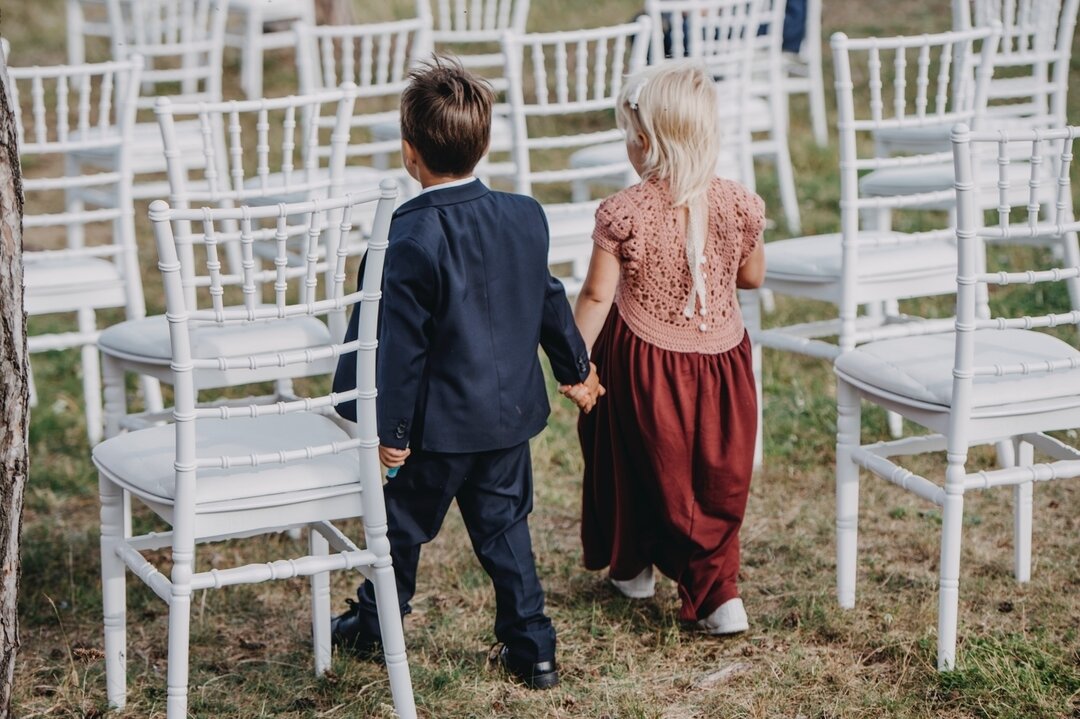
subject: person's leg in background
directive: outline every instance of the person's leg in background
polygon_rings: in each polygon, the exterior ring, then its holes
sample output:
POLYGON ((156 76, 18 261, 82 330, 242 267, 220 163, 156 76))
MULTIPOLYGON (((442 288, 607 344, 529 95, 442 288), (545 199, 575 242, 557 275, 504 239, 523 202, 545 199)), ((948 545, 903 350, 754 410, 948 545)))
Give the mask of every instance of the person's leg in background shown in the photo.
POLYGON ((806 0, 786 0, 785 14, 783 26, 783 37, 782 48, 784 52, 798 53, 805 37, 806 27, 807 5, 806 0))

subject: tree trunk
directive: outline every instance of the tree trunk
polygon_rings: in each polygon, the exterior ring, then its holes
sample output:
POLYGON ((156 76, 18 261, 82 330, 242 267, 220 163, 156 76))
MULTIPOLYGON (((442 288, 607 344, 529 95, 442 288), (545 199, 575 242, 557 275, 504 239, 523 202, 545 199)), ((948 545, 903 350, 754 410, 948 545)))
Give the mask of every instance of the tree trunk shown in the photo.
POLYGON ((22 235, 23 195, 13 107, 4 59, 0 55, 0 719, 12 716, 11 707, 15 654, 19 644, 17 606, 20 565, 19 551, 24 489, 28 473, 28 374, 22 272, 22 235))
POLYGON ((316 19, 319 24, 336 25, 347 25, 355 23, 352 0, 316 0, 316 19))

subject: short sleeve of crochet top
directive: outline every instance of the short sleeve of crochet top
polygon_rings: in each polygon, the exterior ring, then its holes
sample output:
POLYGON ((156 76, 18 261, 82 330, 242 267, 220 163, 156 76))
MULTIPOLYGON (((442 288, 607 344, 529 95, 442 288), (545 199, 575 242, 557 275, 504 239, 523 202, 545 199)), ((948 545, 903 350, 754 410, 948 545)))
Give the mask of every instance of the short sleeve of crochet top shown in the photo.
POLYGON ((766 218, 762 199, 736 182, 715 178, 708 191, 709 216, 703 269, 706 291, 704 307, 699 302, 692 318, 684 314, 693 284, 686 255, 686 209, 673 207, 666 180, 647 179, 604 200, 597 209, 593 239, 596 245, 618 257, 621 272, 614 300, 624 321, 635 335, 661 348, 679 352, 720 353, 742 342, 744 327, 736 296, 736 272, 760 242, 766 218))

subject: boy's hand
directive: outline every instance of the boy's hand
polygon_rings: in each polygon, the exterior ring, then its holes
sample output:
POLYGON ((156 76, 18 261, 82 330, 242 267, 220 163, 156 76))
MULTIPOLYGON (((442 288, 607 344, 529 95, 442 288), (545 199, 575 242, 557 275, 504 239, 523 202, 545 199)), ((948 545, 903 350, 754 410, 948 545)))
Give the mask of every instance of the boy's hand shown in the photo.
POLYGON ((600 384, 595 364, 590 362, 590 373, 584 381, 573 385, 560 385, 559 390, 562 394, 572 400, 583 412, 588 413, 592 409, 599 397, 606 393, 606 389, 600 384))
POLYGON ((379 448, 379 457, 382 464, 389 468, 398 467, 402 466, 411 452, 410 448, 401 449, 380 445, 379 448))

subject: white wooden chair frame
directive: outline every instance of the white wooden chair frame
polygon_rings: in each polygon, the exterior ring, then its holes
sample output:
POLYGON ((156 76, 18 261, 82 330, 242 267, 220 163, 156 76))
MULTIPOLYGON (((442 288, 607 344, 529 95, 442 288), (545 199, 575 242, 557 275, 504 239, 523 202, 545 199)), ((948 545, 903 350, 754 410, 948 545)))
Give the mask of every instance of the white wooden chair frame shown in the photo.
MULTIPOLYGON (((156 110, 161 129, 168 168, 171 201, 176 211, 202 206, 219 207, 278 204, 283 201, 318 200, 341 194, 350 120, 354 104, 355 88, 347 82, 341 89, 308 95, 248 101, 178 103, 159 97, 156 110), (177 117, 185 126, 193 123, 202 129, 201 156, 194 161, 176 137, 177 117), (320 141, 320 111, 333 109, 328 145, 320 141), (270 147, 271 117, 281 125, 280 147, 270 147), (203 178, 192 178, 191 171, 204 166, 203 178), (248 171, 254 158, 254 173, 248 171)), ((159 316, 111 328, 99 339, 104 371, 106 436, 112 437, 124 429, 139 429, 168 418, 159 411, 128 413, 124 377, 128 371, 169 383, 173 378, 166 348, 151 343, 151 336, 165 342, 165 316, 159 316)), ((328 243, 313 243, 298 225, 285 228, 290 266, 281 269, 286 280, 304 273, 310 261, 327 276, 324 288, 333 289, 334 258, 339 249, 331 243, 338 235, 328 235, 328 243), (295 249, 297 242, 305 247, 298 264, 295 249)), ((279 386, 269 401, 290 397, 293 373, 300 365, 277 369, 262 367, 250 372, 197 370, 193 379, 196 389, 211 389, 271 380, 279 386)), ((223 266, 226 285, 237 285, 246 271, 254 270, 253 283, 266 284, 280 281, 274 272, 246 267, 235 226, 230 234, 217 238, 228 262, 223 266)), ((181 252, 181 275, 193 310, 197 288, 210 281, 209 275, 196 275, 194 254, 181 252)), ((345 312, 330 312, 330 336, 344 337, 345 312)), ((267 243, 256 243, 254 256, 266 259, 261 249, 267 243)), ((279 248, 273 245, 268 259, 276 262, 279 248)), ((182 224, 177 233, 188 235, 191 228, 182 224)), ((208 341, 224 342, 222 335, 208 341)), ((357 248, 341 248, 349 254, 357 248)), ((354 212, 363 214, 363 205, 354 212)))
POLYGON ((126 694, 125 570, 129 569, 169 606, 167 716, 172 719, 187 717, 189 633, 192 594, 200 590, 306 576, 311 578, 315 671, 320 674, 329 668, 331 656, 329 570, 360 569, 375 585, 382 641, 395 707, 400 718, 416 717, 388 540, 375 414, 375 360, 382 266, 396 189, 391 182, 378 189, 325 200, 274 206, 175 210, 156 200, 151 209, 168 307, 175 394, 174 424, 121 435, 100 444, 93 454, 99 473, 101 501, 101 545, 107 692, 110 705, 123 708, 126 694), (240 223, 245 259, 254 261, 255 222, 272 221, 279 251, 284 253, 283 226, 300 220, 311 237, 349 232, 353 207, 376 200, 379 204, 361 291, 346 294, 346 254, 337 252, 331 299, 309 301, 320 274, 315 261, 309 262, 297 295, 290 296, 284 265, 278 265, 274 304, 258 304, 254 272, 244 271, 245 305, 236 308, 223 305, 221 275, 215 268, 215 238, 224 224, 240 223), (195 376, 199 371, 332 361, 346 352, 356 352, 358 389, 270 405, 205 408, 198 406, 195 376), (361 314, 359 339, 348 343, 338 341, 296 352, 266 352, 209 358, 193 354, 192 331, 195 323, 240 324, 340 312, 358 301, 361 314), (195 564, 197 543, 278 532, 289 527, 307 527, 311 535, 307 556, 199 572, 195 564), (207 244, 211 307, 193 311, 182 275, 180 257, 193 242, 207 244), (138 498, 171 526, 171 531, 130 537, 125 534, 124 493, 138 498), (315 411, 356 400, 359 420, 356 439, 315 411), (362 516, 366 548, 360 549, 333 525, 332 521, 362 516), (171 549, 172 566, 167 577, 142 555, 142 551, 171 549), (173 225, 196 224, 201 231, 187 237, 173 236, 173 225), (263 487, 262 472, 271 473, 265 481, 278 482, 276 494, 263 487), (283 427, 299 428, 301 434, 281 436, 283 427), (332 471, 340 474, 333 482, 326 478, 332 471), (126 460, 133 455, 141 457, 134 465, 126 460))
MULTIPOLYGON (((642 16, 635 23, 569 32, 515 34, 507 31, 501 42, 505 59, 513 143, 512 151, 515 192, 532 196, 537 185, 563 184, 569 192, 573 183, 634 172, 625 152, 612 163, 587 167, 534 168, 531 154, 540 151, 571 150, 623 140, 623 133, 615 126, 613 112, 609 128, 582 133, 557 130, 543 136, 529 135, 528 119, 571 117, 614 110, 624 78, 644 66, 651 22, 642 16), (530 94, 526 97, 526 61, 531 72, 529 80, 530 94)), ((569 295, 575 295, 583 281, 591 253, 595 209, 600 201, 545 203, 551 241, 548 258, 552 265, 570 264, 570 275, 561 277, 569 295)))
MULTIPOLYGON (((239 31, 225 31, 224 42, 226 47, 235 48, 240 52, 241 72, 241 87, 248 99, 259 99, 263 97, 264 54, 266 50, 294 47, 295 39, 289 27, 267 32, 265 23, 291 23, 297 21, 312 25, 316 25, 315 0, 230 0, 229 14, 239 21, 239 31)), ((301 89, 300 94, 306 94, 305 90, 301 89)))
POLYGON ((1073 217, 1069 172, 1073 144, 1080 128, 1007 132, 972 132, 961 123, 953 131, 958 250, 957 306, 954 330, 935 349, 915 347, 923 376, 952 391, 936 400, 918 398, 884 379, 862 358, 886 356, 906 368, 891 345, 864 344, 836 360, 838 417, 836 493, 837 503, 837 596, 842 607, 854 606, 855 591, 860 468, 897 485, 942 508, 942 523, 936 665, 944 671, 955 667, 964 496, 968 491, 999 486, 1014 487, 1014 562, 1017 581, 1029 581, 1031 566, 1032 496, 1034 483, 1080 476, 1080 452, 1045 433, 1052 430, 1080 427, 1080 352, 1060 339, 1036 345, 1041 334, 1033 330, 1080 323, 1080 311, 1031 317, 988 317, 983 296, 987 286, 1063 281, 1080 275, 1080 265, 1041 271, 985 272, 982 243, 1076 232, 1080 227, 1073 217), (1038 171, 1029 174, 1026 223, 1010 222, 1010 211, 1015 202, 1008 168, 1015 147, 1024 144, 1031 147, 1030 166, 1036 168, 1040 159, 1057 165, 1053 211, 1044 212, 1039 187, 1043 179, 1038 171), (901 414, 936 434, 860 445, 860 399, 901 414), (967 468, 969 446, 1004 441, 1014 444, 1016 466, 978 472, 967 468), (944 486, 897 465, 893 457, 945 450, 947 459, 944 486), (977 196, 981 187, 996 179, 1000 203, 997 224, 984 226, 977 196), (979 178, 974 146, 996 147, 1000 170, 997 177, 979 178), (1051 461, 1034 464, 1033 449, 1047 454, 1051 461), (1002 330, 1014 334, 991 345, 1002 330), (984 359, 980 351, 994 350, 994 359, 984 359), (985 396, 991 393, 1007 393, 1011 399, 985 396))
MULTIPOLYGON (((924 334, 951 323, 951 319, 929 320, 911 316, 870 313, 860 316, 858 309, 907 298, 950 294, 954 291, 955 257, 949 250, 954 234, 949 228, 916 233, 878 232, 878 213, 953 201, 951 189, 892 196, 862 197, 859 190, 859 173, 885 168, 929 166, 946 159, 942 152, 900 157, 882 157, 859 151, 858 136, 883 128, 919 127, 970 121, 984 104, 999 26, 910 37, 851 39, 839 32, 831 38, 836 75, 841 189, 841 224, 839 236, 826 235, 767 243, 767 268, 763 288, 781 295, 823 301, 837 307, 837 318, 762 329, 760 305, 753 292, 741 292, 744 320, 755 342, 755 373, 761 386, 761 346, 831 360, 859 344, 881 338, 924 334), (887 107, 880 76, 870 77, 870 118, 856 119, 851 54, 865 55, 871 72, 882 64, 873 60, 886 51, 917 52, 919 78, 910 85, 902 75, 893 79, 892 88, 898 95, 893 108, 887 107), (896 259, 908 258, 905 273, 880 273, 871 277, 861 269, 860 256, 866 253, 885 253, 901 248, 911 248, 896 259), (837 265, 839 274, 785 274, 782 261, 800 249, 808 267, 837 265), (929 67, 933 51, 944 58, 937 79, 937 93, 930 97, 929 67), (911 259, 933 250, 942 264, 936 269, 911 265, 911 259), (909 113, 906 94, 915 87, 914 112, 909 113), (958 89, 951 76, 955 74, 962 84, 958 89)), ((758 460, 761 456, 761 425, 759 421, 758 460)))
MULTIPOLYGON (((130 149, 124 141, 135 119, 135 99, 143 65, 141 56, 118 62, 8 69, 15 107, 20 107, 20 84, 29 85, 22 112, 15 112, 20 154, 24 164, 33 158, 62 159, 62 175, 35 176, 35 171, 23 175, 23 190, 33 198, 35 193, 64 194, 64 206, 61 212, 28 204, 23 222, 28 238, 22 261, 26 264, 26 310, 30 316, 69 312, 77 314, 78 331, 30 335, 27 342, 31 353, 80 347, 87 432, 91 445, 101 440, 103 429, 100 361, 95 344, 98 337, 96 310, 122 307, 128 320, 145 316, 145 305, 136 246, 131 188, 130 149), (51 227, 65 230, 64 249, 34 249, 34 235, 51 227), (102 172, 72 163, 74 154, 89 150, 108 158, 110 168, 102 172), (111 222, 111 242, 87 243, 93 227, 111 222), (105 194, 112 199, 104 206, 87 208, 81 198, 87 193, 105 194), (64 288, 47 282, 44 273, 63 272, 72 284, 64 288)), ((147 402, 160 410, 160 395, 155 383, 144 383, 147 402)), ((36 391, 31 378, 31 400, 36 403, 36 391)))

